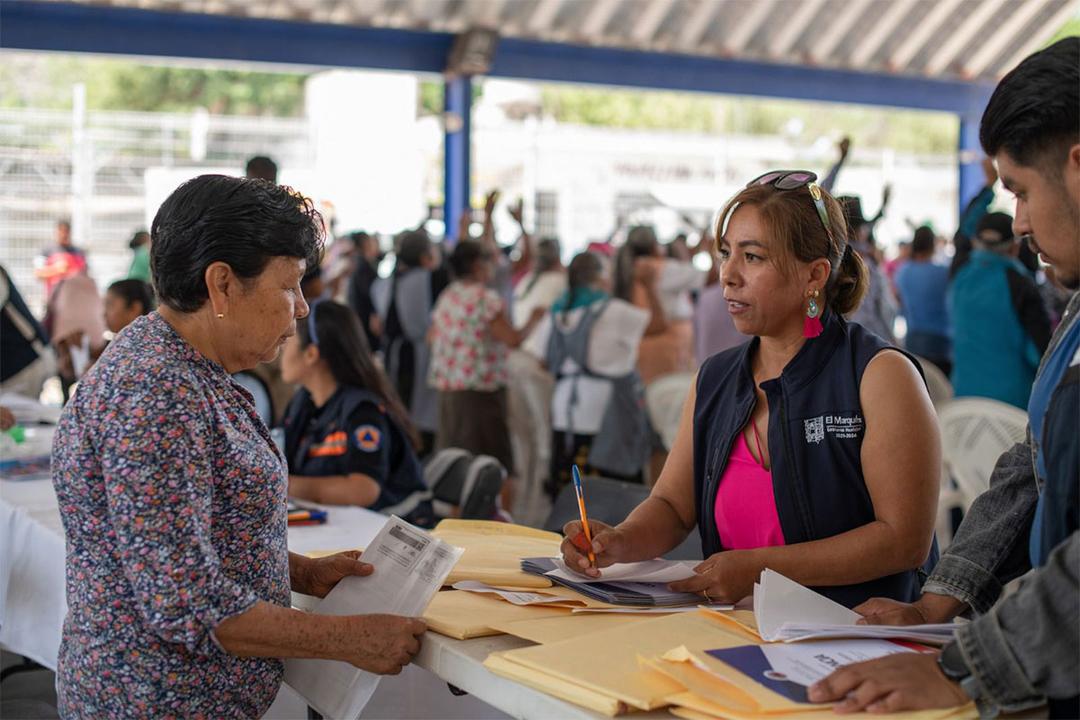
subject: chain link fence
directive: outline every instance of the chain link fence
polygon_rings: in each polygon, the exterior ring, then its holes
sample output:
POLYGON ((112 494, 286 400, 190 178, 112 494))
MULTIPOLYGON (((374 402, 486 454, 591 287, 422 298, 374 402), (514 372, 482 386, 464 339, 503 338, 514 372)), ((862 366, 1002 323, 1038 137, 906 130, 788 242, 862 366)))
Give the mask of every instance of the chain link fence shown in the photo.
POLYGON ((87 253, 90 273, 101 288, 125 276, 131 259, 128 243, 136 230, 147 228, 163 193, 187 177, 207 171, 241 174, 248 157, 261 154, 271 156, 280 166, 302 171, 312 163, 311 134, 307 120, 257 117, 215 116, 201 112, 182 114, 84 111, 77 92, 73 112, 22 109, 0 109, 0 259, 34 313, 44 312, 44 286, 34 275, 35 260, 55 242, 56 223, 63 218, 72 221, 73 241, 87 253))

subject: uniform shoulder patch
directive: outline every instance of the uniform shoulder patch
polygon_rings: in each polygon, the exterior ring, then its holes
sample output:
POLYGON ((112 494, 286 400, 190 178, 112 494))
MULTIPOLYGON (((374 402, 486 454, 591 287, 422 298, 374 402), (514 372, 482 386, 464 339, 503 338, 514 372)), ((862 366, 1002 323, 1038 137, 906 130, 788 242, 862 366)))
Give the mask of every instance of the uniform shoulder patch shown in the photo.
POLYGON ((355 430, 353 435, 358 449, 364 452, 375 452, 380 448, 382 436, 381 431, 374 425, 367 424, 359 427, 355 430))

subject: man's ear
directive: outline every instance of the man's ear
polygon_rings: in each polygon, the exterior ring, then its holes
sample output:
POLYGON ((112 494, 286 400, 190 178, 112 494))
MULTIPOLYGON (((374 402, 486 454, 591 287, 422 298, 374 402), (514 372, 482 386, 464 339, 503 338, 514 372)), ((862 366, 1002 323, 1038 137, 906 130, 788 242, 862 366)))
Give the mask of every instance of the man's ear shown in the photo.
POLYGON ((1071 199, 1080 207, 1080 144, 1074 144, 1070 148, 1066 158, 1064 172, 1063 172, 1066 190, 1071 199))

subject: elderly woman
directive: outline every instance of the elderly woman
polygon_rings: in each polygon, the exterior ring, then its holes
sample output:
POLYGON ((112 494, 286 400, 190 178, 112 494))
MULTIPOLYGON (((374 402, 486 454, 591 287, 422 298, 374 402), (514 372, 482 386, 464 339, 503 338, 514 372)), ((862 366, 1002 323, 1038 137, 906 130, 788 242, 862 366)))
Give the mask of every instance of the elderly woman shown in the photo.
MULTIPOLYGON (((699 592, 712 601, 735 602, 750 594, 763 568, 773 569, 846 605, 855 606, 876 595, 909 601, 919 595, 919 567, 935 560, 932 545, 941 447, 934 413, 915 361, 862 327, 844 320, 865 295, 867 271, 849 245, 841 207, 804 171, 775 171, 757 178, 726 205, 718 224, 722 285, 736 328, 753 340, 705 360, 688 398, 670 455, 652 494, 615 529, 592 522, 593 549, 599 566, 657 557, 677 546, 697 524, 705 558, 692 578, 672 585, 675 590, 699 592)), ((572 543, 582 529, 578 522, 567 524, 563 552, 569 564, 595 576, 598 572, 572 543)))
POLYGON ((85 378, 62 416, 53 451, 53 478, 67 537, 67 614, 58 663, 58 694, 62 716, 87 718, 132 716, 257 717, 266 711, 280 688, 284 657, 334 658, 377 673, 395 673, 412 659, 426 626, 418 620, 382 615, 332 617, 307 614, 290 609, 290 590, 323 597, 344 575, 369 575, 372 569, 351 552, 316 561, 290 554, 286 547, 286 467, 247 394, 230 375, 275 357, 308 309, 298 287, 307 266, 316 262, 322 247, 318 216, 309 203, 286 188, 263 181, 203 175, 182 185, 162 205, 152 225, 151 265, 160 305, 158 312, 138 318, 120 334, 85 378))

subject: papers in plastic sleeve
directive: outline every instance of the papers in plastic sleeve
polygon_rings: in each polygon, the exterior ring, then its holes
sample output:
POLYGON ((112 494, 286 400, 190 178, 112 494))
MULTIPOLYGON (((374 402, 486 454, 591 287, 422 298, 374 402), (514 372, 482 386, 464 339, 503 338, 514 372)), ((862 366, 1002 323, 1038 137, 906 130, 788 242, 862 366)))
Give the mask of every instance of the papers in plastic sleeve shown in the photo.
MULTIPOLYGON (((363 561, 374 566, 373 574, 366 577, 345 577, 315 608, 314 613, 328 615, 357 615, 383 613, 414 617, 420 616, 458 560, 463 551, 394 516, 389 518, 361 557, 363 561)), ((356 668, 344 662, 312 659, 290 659, 285 661, 285 681, 306 699, 310 706, 326 717, 357 718, 379 683, 379 676, 356 668)))

